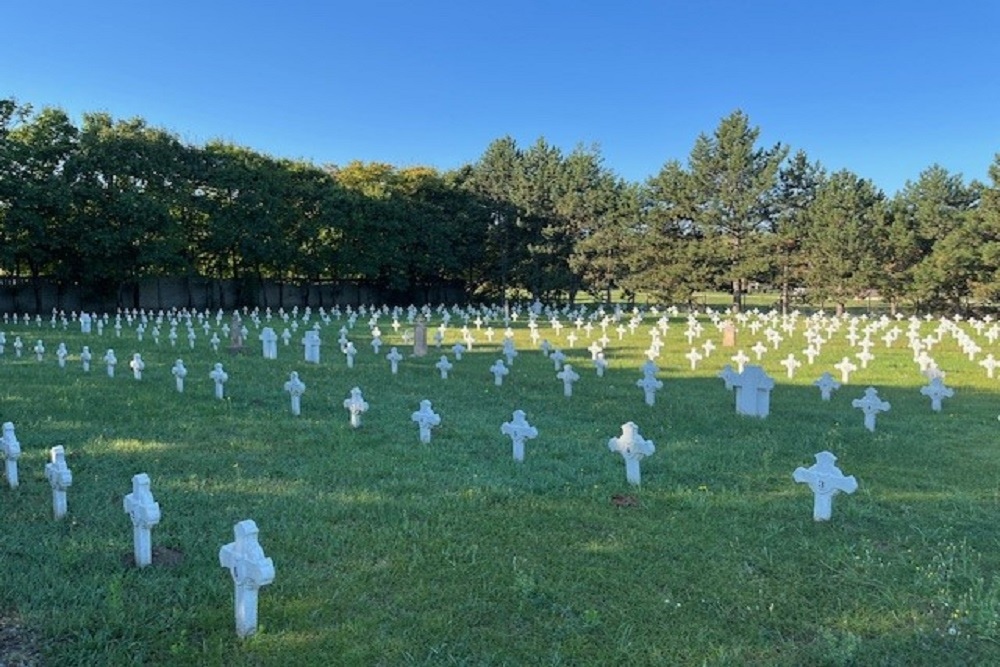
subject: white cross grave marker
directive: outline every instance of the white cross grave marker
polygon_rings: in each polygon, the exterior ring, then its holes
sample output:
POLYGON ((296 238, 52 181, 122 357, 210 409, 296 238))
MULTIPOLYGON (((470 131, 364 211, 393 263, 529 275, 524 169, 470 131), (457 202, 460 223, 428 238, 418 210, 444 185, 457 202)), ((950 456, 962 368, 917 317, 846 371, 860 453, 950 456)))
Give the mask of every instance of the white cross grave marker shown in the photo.
POLYGON ((833 367, 841 373, 841 381, 844 385, 848 383, 851 372, 857 370, 857 366, 853 363, 852 363, 848 357, 843 357, 841 361, 833 366, 833 367))
POLYGON ((7 482, 10 488, 17 488, 19 483, 18 474, 18 466, 17 462, 21 454, 21 448, 15 434, 15 428, 13 422, 5 422, 3 425, 3 435, 0 444, 5 461, 5 470, 7 482))
POLYGON ((350 425, 354 428, 359 428, 361 425, 361 415, 369 409, 369 404, 363 398, 360 388, 355 387, 350 390, 350 396, 343 403, 344 408, 348 410, 350 415, 350 425))
POLYGON ((138 380, 142 380, 142 372, 145 368, 145 364, 142 359, 140 353, 134 353, 132 360, 129 362, 129 366, 133 373, 134 379, 138 380))
POLYGON ((294 416, 299 416, 301 411, 301 397, 306 389, 306 385, 300 379, 298 373, 293 371, 290 374, 289 380, 284 385, 284 390, 290 395, 291 411, 294 416))
POLYGON ((510 437, 512 441, 513 460, 520 462, 524 460, 524 443, 526 439, 534 439, 538 434, 537 428, 533 427, 527 422, 525 413, 521 410, 514 410, 512 421, 501 424, 501 433, 510 437))
POLYGON ((65 461, 65 454, 63 446, 59 445, 51 448, 50 453, 50 462, 45 465, 45 475, 50 484, 52 490, 54 517, 61 520, 67 512, 67 500, 66 491, 72 484, 72 474, 65 461))
POLYGON ((257 628, 258 606, 258 593, 260 588, 273 582, 275 575, 273 560, 265 556, 258 540, 259 530, 253 520, 243 520, 234 526, 235 541, 221 547, 219 554, 220 565, 229 569, 234 582, 235 608, 235 620, 237 635, 242 638, 253 634, 257 628))
POLYGON ((447 379, 448 377, 449 371, 453 368, 453 364, 449 361, 446 355, 441 355, 440 360, 434 365, 439 371, 441 379, 447 379))
POLYGON ((833 497, 840 492, 853 493, 857 488, 857 482, 853 476, 844 476, 841 470, 835 465, 836 456, 826 450, 815 455, 816 463, 809 468, 799 467, 793 473, 793 478, 795 482, 808 484, 814 495, 814 521, 826 521, 831 518, 833 497))
POLYGON ((953 397, 955 392, 954 389, 945 386, 942 377, 933 377, 927 386, 921 388, 919 393, 931 399, 931 406, 933 411, 940 412, 942 408, 941 401, 945 398, 953 397))
POLYGON ((890 403, 879 398, 877 390, 873 387, 868 387, 863 398, 852 400, 852 406, 862 410, 864 415, 864 422, 865 426, 869 431, 874 432, 875 428, 877 413, 889 411, 891 407, 890 403))
POLYGON ((431 442, 431 429, 441 424, 441 417, 433 411, 431 401, 424 398, 420 403, 420 409, 411 415, 411 420, 418 425, 420 442, 426 444, 431 442))
POLYGON ((822 376, 817 380, 813 384, 819 388, 821 392, 821 399, 828 402, 831 398, 831 392, 840 388, 841 384, 835 380, 829 372, 824 372, 822 376))
POLYGON ((646 405, 651 406, 655 405, 655 392, 663 388, 663 382, 659 380, 653 375, 644 375, 641 379, 636 382, 636 386, 644 391, 644 398, 646 405))
POLYGON ((398 352, 397 347, 391 347, 390 352, 386 355, 386 359, 390 362, 391 373, 394 375, 398 373, 398 364, 403 358, 402 354, 398 352))
POLYGON ((179 393, 183 393, 184 389, 184 381, 188 372, 181 359, 177 359, 171 370, 171 374, 175 377, 176 388, 179 393))
POLYGON ((502 360, 498 359, 490 368, 489 371, 493 374, 495 382, 495 386, 502 386, 504 377, 509 374, 509 370, 502 360))
POLYGON ((627 481, 631 484, 640 485, 640 462, 644 457, 652 455, 655 451, 655 446, 653 442, 645 439, 639 434, 637 425, 631 421, 622 425, 622 435, 608 440, 609 451, 620 453, 625 461, 627 481))
POLYGON ((215 392, 215 397, 220 400, 224 400, 224 385, 228 380, 228 374, 225 372, 221 363, 216 363, 213 369, 209 374, 210 379, 214 380, 215 392))
POLYGON ((146 473, 140 473, 132 477, 133 492, 124 497, 124 511, 130 516, 134 529, 133 533, 134 541, 134 556, 136 565, 141 568, 152 564, 151 528, 160 522, 161 516, 159 504, 155 502, 150 490, 150 479, 146 473))

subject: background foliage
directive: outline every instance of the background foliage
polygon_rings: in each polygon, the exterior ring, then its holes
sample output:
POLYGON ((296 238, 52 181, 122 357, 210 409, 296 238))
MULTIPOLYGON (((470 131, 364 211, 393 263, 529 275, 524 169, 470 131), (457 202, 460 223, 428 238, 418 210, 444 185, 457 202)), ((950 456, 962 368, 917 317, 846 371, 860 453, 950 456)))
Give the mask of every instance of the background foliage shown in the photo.
POLYGON ((42 108, 0 99, 0 270, 9 275, 73 283, 129 306, 128 286, 143 277, 198 276, 235 280, 246 288, 237 301, 250 304, 262 279, 295 282, 357 280, 384 290, 388 301, 409 301, 420 287, 447 281, 462 284, 471 299, 491 299, 514 293, 534 299, 575 299, 582 291, 608 299, 612 289, 651 294, 664 301, 689 302, 696 291, 725 288, 738 308, 753 287, 764 284, 780 290, 783 307, 795 299, 843 307, 849 299, 876 292, 895 305, 952 309, 995 302, 1000 286, 1000 154, 990 170, 990 183, 967 182, 938 165, 928 167, 891 198, 868 180, 846 169, 831 174, 804 153, 782 145, 758 146, 759 131, 740 110, 722 119, 714 131, 697 137, 685 164, 672 158, 646 183, 627 183, 605 165, 598 146, 578 146, 567 154, 541 138, 526 148, 507 136, 490 143, 477 161, 452 171, 361 162, 323 166, 275 158, 222 141, 192 146, 138 118, 118 121, 102 113, 85 114, 79 128, 60 109, 42 108))

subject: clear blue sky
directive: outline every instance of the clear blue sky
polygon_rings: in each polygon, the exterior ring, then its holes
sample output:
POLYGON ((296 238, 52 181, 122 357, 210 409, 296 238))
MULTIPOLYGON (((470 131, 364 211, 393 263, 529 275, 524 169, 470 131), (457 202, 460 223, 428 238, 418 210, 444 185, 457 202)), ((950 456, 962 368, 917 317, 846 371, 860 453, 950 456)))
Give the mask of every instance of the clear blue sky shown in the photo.
POLYGON ((525 147, 541 136, 568 152, 577 144, 598 145, 608 167, 631 181, 646 180, 672 158, 685 161, 698 134, 712 132, 721 118, 739 107, 760 127, 762 144, 783 143, 834 170, 847 167, 892 194, 932 163, 982 181, 1000 148, 1000 0, 907 1, 851 0, 630 0, 379 1, 121 1, 80 2, 33 0, 6 4, 0 12, 0 94, 36 106, 61 106, 79 123, 83 111, 106 111, 118 118, 139 116, 193 144, 219 138, 277 156, 341 165, 355 159, 450 169, 477 160, 491 141, 509 134, 525 147))

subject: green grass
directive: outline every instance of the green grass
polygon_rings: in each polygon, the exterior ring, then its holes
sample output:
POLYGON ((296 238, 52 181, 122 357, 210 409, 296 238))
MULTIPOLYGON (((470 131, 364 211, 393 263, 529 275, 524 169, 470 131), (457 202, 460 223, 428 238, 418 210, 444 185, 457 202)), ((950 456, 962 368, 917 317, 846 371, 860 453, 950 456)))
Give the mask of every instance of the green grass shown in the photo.
MULTIPOLYGON (((36 632, 48 664, 362 665, 997 664, 1000 660, 1000 546, 996 525, 1000 494, 996 384, 947 337, 932 352, 957 394, 933 414, 903 337, 888 351, 876 335, 875 360, 824 403, 811 383, 849 351, 842 330, 790 381, 778 362, 791 351, 802 359, 802 328, 761 363, 776 380, 768 419, 740 418, 716 373, 735 351, 719 349, 695 371, 689 370, 683 318, 673 318, 659 363, 665 388, 649 408, 636 384, 654 316, 633 335, 611 343, 606 378, 595 377, 582 333, 571 360, 582 377, 567 400, 550 361, 532 348, 523 320, 515 327, 519 354, 503 387, 495 387, 487 368, 499 357, 499 341, 477 345, 442 381, 433 366, 440 353, 403 361, 393 377, 383 356, 399 339, 382 317, 387 347, 375 358, 362 319, 350 335, 361 353, 350 371, 335 344, 340 321, 324 329, 321 365, 304 364, 300 345, 280 346, 277 362, 261 359, 253 326, 246 356, 212 353, 200 328, 196 351, 106 331, 103 338, 42 326, 5 326, 8 347, 0 362, 0 420, 15 422, 22 450, 20 488, 0 487, 0 617, 15 618, 36 632), (275 563, 276 581, 260 591, 260 631, 245 641, 234 635, 231 577, 218 564, 218 547, 233 540, 232 525, 249 517, 259 525, 261 545, 275 563), (164 518, 153 531, 154 548, 169 549, 181 562, 130 568, 131 526, 121 504, 137 472, 148 472, 164 518), (811 494, 790 475, 823 448, 834 452, 844 473, 858 477, 859 490, 836 499, 831 523, 813 523, 811 494), (606 445, 630 419, 658 448, 642 465, 642 488, 628 487, 622 462, 606 445), (43 470, 50 446, 64 444, 74 477, 67 518, 55 522, 43 470), (540 432, 518 465, 499 427, 520 407, 540 432), (849 402, 873 384, 893 406, 870 434, 849 402), (443 419, 430 445, 421 445, 410 415, 426 397, 443 419), (371 405, 360 430, 351 429, 342 402, 356 385, 371 405), (292 417, 282 385, 294 369, 307 385, 300 418, 292 417), (81 371, 77 355, 60 371, 53 353, 62 340, 75 356, 87 343, 96 357, 90 375, 81 371), (209 370, 220 360, 230 375, 225 401, 214 400, 209 370), (176 393, 170 367, 181 356, 189 370, 185 394, 176 393), (110 379, 97 359, 111 346, 119 357, 117 377, 110 379), (148 364, 142 381, 133 381, 126 362, 138 350, 148 364), (39 337, 49 349, 42 364, 26 353, 39 337), (616 506, 613 495, 635 495, 637 506, 616 506), (11 343, 21 334, 26 356, 15 360, 11 343)), ((453 321, 446 347, 454 343, 461 323, 453 321)), ((744 331, 739 344, 748 349, 757 338, 744 331)), ((722 339, 709 323, 704 338, 722 339)), ((965 326, 987 351, 996 349, 965 326)), ((544 320, 542 335, 557 340, 544 320)))

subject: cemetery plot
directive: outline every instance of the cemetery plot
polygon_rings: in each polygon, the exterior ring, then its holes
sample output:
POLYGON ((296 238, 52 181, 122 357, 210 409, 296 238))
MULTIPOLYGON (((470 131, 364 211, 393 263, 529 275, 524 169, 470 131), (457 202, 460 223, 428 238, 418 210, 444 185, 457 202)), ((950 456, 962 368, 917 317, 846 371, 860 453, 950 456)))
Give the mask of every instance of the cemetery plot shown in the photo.
POLYGON ((992 663, 997 656, 997 603, 994 482, 997 387, 982 362, 999 347, 970 321, 741 313, 727 320, 716 312, 545 309, 534 319, 516 307, 509 323, 490 309, 368 307, 286 312, 93 314, 87 334, 78 318, 3 323, 3 340, 41 341, 47 353, 18 356, 10 343, 0 356, 5 461, 21 475, 0 488, 0 527, 7 563, 0 613, 42 633, 52 663, 100 664, 319 664, 335 655, 346 664, 476 662, 519 664, 691 664, 725 653, 734 663, 823 664, 834 659, 868 665, 899 658, 911 664, 992 663), (83 347, 143 361, 142 373, 85 373, 83 347), (867 386, 893 407, 870 434, 853 404, 867 386), (313 361, 286 344, 314 331, 334 351, 313 361), (413 355, 420 316, 436 352, 413 355), (289 333, 275 354, 263 348, 265 327, 289 333), (742 377, 734 368, 735 340, 747 344, 742 377), (836 391, 843 359, 853 360, 849 383, 836 391), (446 383, 437 364, 445 352, 451 365, 446 383), (236 340, 262 342, 228 351, 236 340), (824 505, 839 490, 834 513, 824 505), (730 330, 734 348, 720 351, 730 330), (943 397, 940 414, 927 406, 943 397))

